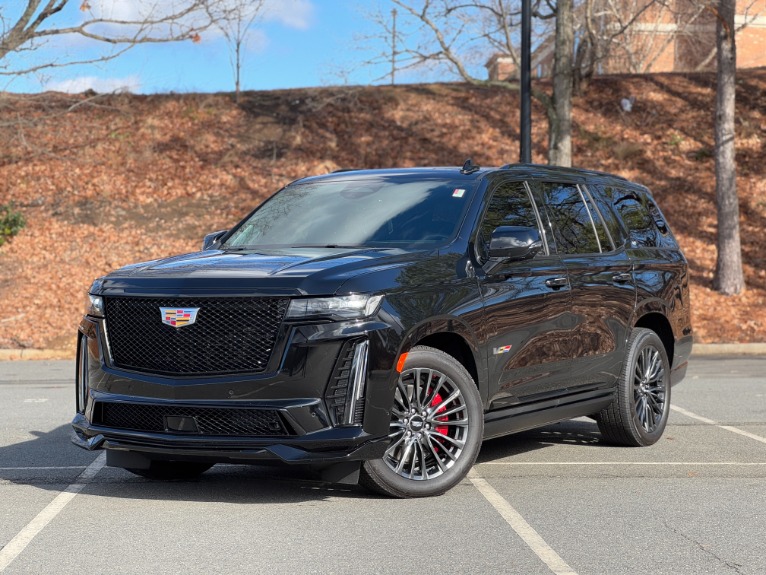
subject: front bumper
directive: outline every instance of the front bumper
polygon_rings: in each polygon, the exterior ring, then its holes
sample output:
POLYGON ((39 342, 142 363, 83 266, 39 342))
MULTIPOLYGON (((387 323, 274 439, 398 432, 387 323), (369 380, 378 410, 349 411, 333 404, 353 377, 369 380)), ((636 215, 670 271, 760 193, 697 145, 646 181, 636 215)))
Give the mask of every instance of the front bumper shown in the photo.
POLYGON ((73 443, 82 448, 138 453, 153 459, 242 463, 272 460, 295 464, 319 464, 374 459, 382 456, 388 444, 390 413, 397 376, 394 367, 400 341, 397 330, 375 318, 365 321, 285 326, 283 339, 274 349, 266 374, 182 377, 159 376, 120 369, 112 364, 103 320, 86 316, 81 323, 79 332, 77 412, 72 422, 74 430, 73 443), (210 432, 192 416, 183 418, 175 415, 179 409, 185 414, 208 410, 218 413, 256 411, 274 415, 282 425, 272 436, 268 430, 241 434, 230 430, 210 432), (354 348, 363 341, 367 355, 363 397, 348 407, 338 397, 338 379, 344 375, 354 348), (137 407, 172 415, 158 416, 164 425, 146 425, 108 417, 104 406, 137 407), (353 409, 349 415, 343 409, 353 409))
POLYGON ((272 439, 194 437, 190 436, 171 436, 164 434, 132 432, 99 427, 90 425, 82 414, 77 414, 72 423, 75 432, 72 439, 74 444, 86 450, 106 449, 141 453, 154 459, 240 463, 254 463, 266 460, 277 460, 291 464, 337 463, 345 461, 357 461, 381 458, 388 444, 388 436, 372 437, 359 428, 339 432, 316 433, 312 438, 287 439, 283 441, 272 439))

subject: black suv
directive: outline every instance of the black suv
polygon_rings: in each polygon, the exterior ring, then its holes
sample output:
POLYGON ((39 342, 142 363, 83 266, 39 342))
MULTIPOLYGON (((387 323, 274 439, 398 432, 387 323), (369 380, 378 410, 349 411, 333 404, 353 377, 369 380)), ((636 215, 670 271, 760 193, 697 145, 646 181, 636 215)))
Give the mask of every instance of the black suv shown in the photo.
POLYGON ((207 235, 201 252, 127 266, 93 282, 88 309, 79 329, 75 443, 87 449, 107 449, 107 463, 152 478, 194 477, 218 462, 247 463, 279 462, 314 465, 327 481, 356 482, 396 497, 430 496, 445 492, 464 478, 477 457, 482 440, 581 416, 592 416, 607 442, 643 447, 659 440, 668 419, 671 386, 684 378, 692 343, 687 263, 648 189, 614 175, 525 164, 483 170, 467 162, 463 167, 347 171, 302 179, 286 186, 230 230, 207 235))

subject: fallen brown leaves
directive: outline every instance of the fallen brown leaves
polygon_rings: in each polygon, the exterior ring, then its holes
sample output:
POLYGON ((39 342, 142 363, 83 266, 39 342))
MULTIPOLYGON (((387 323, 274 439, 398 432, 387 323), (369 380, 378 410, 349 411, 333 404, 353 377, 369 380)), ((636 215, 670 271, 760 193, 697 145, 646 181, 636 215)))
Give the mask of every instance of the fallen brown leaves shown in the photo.
MULTIPOLYGON (((518 158, 517 96, 501 89, 444 84, 367 88, 335 88, 245 93, 238 107, 229 95, 110 96, 45 94, 24 96, 0 95, 0 205, 13 200, 29 223, 15 239, 0 248, 0 348, 72 348, 86 293, 92 279, 125 264, 196 250, 206 232, 228 227, 282 185, 295 178, 345 167, 374 167, 460 164, 469 156, 482 165, 499 165, 518 158)), ((766 70, 740 72, 738 100, 738 169, 747 292, 729 298, 712 291, 716 232, 712 146, 714 88, 712 75, 657 75, 598 79, 575 103, 575 165, 619 173, 652 188, 689 259, 692 278, 693 320, 698 342, 764 341, 766 321, 766 237, 766 182, 763 158, 766 144, 766 70), (633 95, 637 99, 630 114, 620 110, 619 99, 633 95)), ((533 160, 545 163, 546 130, 541 108, 535 108, 533 160)))

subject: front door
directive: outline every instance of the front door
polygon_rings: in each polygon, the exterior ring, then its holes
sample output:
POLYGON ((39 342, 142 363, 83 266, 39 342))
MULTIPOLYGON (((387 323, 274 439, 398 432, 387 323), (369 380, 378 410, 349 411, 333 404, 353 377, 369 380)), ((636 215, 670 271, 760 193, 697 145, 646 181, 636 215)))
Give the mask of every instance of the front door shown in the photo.
POLYGON ((485 313, 484 329, 489 381, 488 391, 489 409, 496 410, 544 398, 563 386, 569 374, 572 353, 570 349, 574 322, 570 312, 571 292, 566 270, 559 257, 549 251, 539 211, 533 202, 528 188, 524 182, 503 179, 490 188, 490 199, 476 236, 476 245, 479 264, 487 260, 486 249, 493 230, 500 226, 519 226, 537 228, 546 243, 545 248, 532 259, 505 263, 488 273, 478 272, 485 313))

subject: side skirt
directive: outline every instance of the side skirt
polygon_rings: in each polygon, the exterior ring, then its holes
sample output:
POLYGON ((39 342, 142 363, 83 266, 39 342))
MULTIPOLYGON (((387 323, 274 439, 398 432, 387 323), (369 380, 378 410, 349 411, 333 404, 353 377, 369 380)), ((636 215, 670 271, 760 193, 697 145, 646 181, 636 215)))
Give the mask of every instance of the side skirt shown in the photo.
POLYGON ((531 429, 565 420, 594 414, 606 407, 612 402, 615 390, 602 388, 522 405, 485 413, 484 439, 488 439, 531 429))

